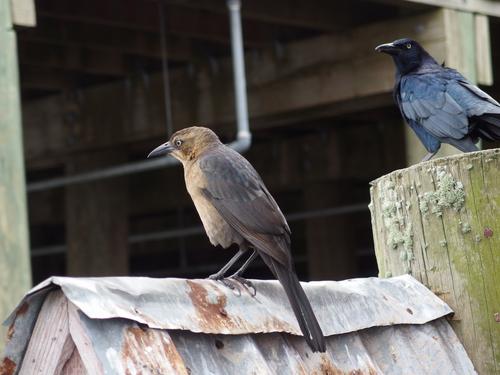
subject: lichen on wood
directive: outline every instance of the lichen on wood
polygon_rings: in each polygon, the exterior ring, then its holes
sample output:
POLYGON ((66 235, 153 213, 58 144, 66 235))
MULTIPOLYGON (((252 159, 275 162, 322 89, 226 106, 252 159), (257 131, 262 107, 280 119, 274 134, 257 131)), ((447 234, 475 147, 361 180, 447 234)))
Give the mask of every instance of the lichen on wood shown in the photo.
POLYGON ((450 305, 456 312, 452 324, 479 372, 487 374, 500 372, 500 326, 493 318, 500 308, 500 149, 495 149, 437 159, 388 174, 373 182, 371 190, 372 201, 370 205, 375 248, 380 277, 387 277, 410 273, 426 285, 450 305))

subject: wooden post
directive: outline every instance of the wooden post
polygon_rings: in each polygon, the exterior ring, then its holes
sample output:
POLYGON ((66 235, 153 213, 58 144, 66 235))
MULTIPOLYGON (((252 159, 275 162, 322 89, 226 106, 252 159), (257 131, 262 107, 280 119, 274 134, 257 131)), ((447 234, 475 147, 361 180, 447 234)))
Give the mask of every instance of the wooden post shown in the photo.
MULTIPOLYGON (((115 276, 128 274, 128 185, 126 177, 110 179, 68 186, 66 190, 67 256, 67 274, 73 276, 115 276)), ((123 158, 111 152, 104 152, 91 155, 87 154, 73 157, 68 164, 68 172, 73 173, 100 168, 104 165, 111 165, 123 162, 123 158)))
POLYGON ((418 164, 412 167, 393 172, 372 182, 371 195, 372 228, 380 277, 387 277, 409 273, 426 285, 451 306, 456 313, 451 323, 480 374, 495 374, 500 370, 500 183, 500 148, 473 153, 457 155, 418 164))
MULTIPOLYGON (((3 320, 31 285, 31 272, 30 268, 26 198, 21 121, 18 69, 16 45, 16 36, 12 26, 10 0, 0 0, 0 146, 0 291, 0 319, 3 320)), ((0 339, 0 351, 3 351, 3 339, 0 339)))

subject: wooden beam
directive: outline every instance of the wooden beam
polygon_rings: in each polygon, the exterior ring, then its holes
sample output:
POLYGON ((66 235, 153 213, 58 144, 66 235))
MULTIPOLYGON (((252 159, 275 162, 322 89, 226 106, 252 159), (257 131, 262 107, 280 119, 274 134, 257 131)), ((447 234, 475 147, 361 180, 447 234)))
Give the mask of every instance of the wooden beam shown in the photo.
MULTIPOLYGON (((272 1, 262 0, 242 1, 242 16, 246 19, 261 21, 282 25, 294 26, 326 31, 338 31, 364 23, 390 16, 395 14, 396 7, 382 7, 378 4, 367 2, 363 3, 363 12, 356 12, 355 7, 351 2, 338 2, 327 0, 295 1, 292 6, 289 0, 276 0, 272 1)), ((165 2, 195 9, 219 13, 227 13, 227 8, 225 1, 198 0, 166 0, 165 2)))
MULTIPOLYGON (((0 316, 7 316, 31 284, 31 273, 29 259, 29 250, 25 177, 21 123, 20 95, 16 46, 16 37, 12 24, 10 4, 10 0, 0 0, 0 135, 0 271, 0 316)), ((3 340, 0 340, 0 351, 3 351, 3 340)))
POLYGON ((65 46, 55 45, 48 48, 40 44, 29 42, 20 43, 18 51, 19 60, 22 65, 39 67, 86 74, 112 76, 125 76, 129 70, 129 66, 125 57, 120 53, 115 51, 97 50, 90 50, 86 48, 81 48, 73 46, 65 46))
MULTIPOLYGON (((46 0, 38 4, 38 18, 45 18, 90 24, 104 25, 142 31, 159 32, 160 24, 158 3, 148 1, 138 2, 134 0, 107 0, 105 4, 98 0, 88 0, 84 3, 60 0, 46 0)), ((168 5, 165 9, 165 27, 168 34, 176 35, 225 44, 230 44, 228 15, 198 11, 175 5, 168 5)), ((259 47, 273 44, 275 39, 285 39, 290 34, 297 33, 297 29, 283 28, 276 25, 250 20, 244 20, 243 25, 245 44, 249 46, 259 47)))
POLYGON ((29 26, 31 27, 36 26, 36 15, 35 4, 34 0, 10 0, 11 5, 12 19, 12 24, 20 26, 29 26))
MULTIPOLYGON (((275 49, 267 49, 258 54, 249 53, 246 57, 249 109, 253 124, 265 126, 279 118, 280 122, 289 121, 300 112, 313 116, 315 111, 323 112, 329 107, 357 108, 351 102, 366 102, 368 97, 379 98, 378 105, 387 106, 394 80, 394 67, 390 59, 375 52, 374 48, 377 44, 394 39, 394 35, 406 35, 419 39, 428 50, 440 60, 445 58, 445 28, 443 12, 437 11, 422 15, 360 27, 344 33, 323 36, 283 45, 282 54, 276 54, 275 49)), ((25 105, 25 125, 26 144, 29 160, 39 160, 56 150, 59 158, 63 154, 89 148, 97 148, 160 137, 165 135, 162 79, 160 75, 154 75, 146 82, 140 81, 108 85, 98 88, 80 91, 81 102, 78 106, 75 115, 79 120, 80 133, 70 148, 63 140, 70 128, 64 124, 64 106, 60 106, 61 99, 46 99, 25 105), (49 125, 59 137, 47 137, 48 132, 40 132, 49 125)), ((175 124, 178 128, 197 123, 232 131, 234 118, 233 107, 232 68, 229 59, 217 60, 217 70, 208 65, 201 65, 192 71, 182 69, 171 72, 172 110, 175 124)))
POLYGON ((21 65, 20 70, 20 81, 22 89, 26 89, 54 91, 61 91, 77 88, 77 76, 73 76, 64 72, 58 71, 54 69, 49 69, 33 66, 25 66, 21 65))
MULTIPOLYGON (((121 53, 156 58, 162 58, 160 37, 158 33, 136 30, 130 30, 97 24, 75 23, 60 21, 48 18, 42 18, 36 29, 22 29, 17 32, 21 47, 24 42, 38 43, 48 48, 55 45, 78 47, 82 47, 93 50, 109 50, 121 53)), ((166 47, 169 59, 176 61, 185 61, 193 57, 193 49, 192 42, 188 39, 167 35, 166 47)))
POLYGON ((500 2, 491 0, 468 0, 466 1, 460 0, 388 0, 372 0, 372 1, 398 5, 400 6, 404 4, 419 4, 442 8, 446 8, 481 14, 496 17, 500 17, 500 2))

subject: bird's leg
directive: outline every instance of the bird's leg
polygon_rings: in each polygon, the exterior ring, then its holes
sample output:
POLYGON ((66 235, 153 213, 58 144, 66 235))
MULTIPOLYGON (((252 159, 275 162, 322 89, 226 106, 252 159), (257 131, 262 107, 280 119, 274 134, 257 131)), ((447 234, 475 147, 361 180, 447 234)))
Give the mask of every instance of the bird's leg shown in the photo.
POLYGON ((248 249, 244 248, 240 248, 238 252, 230 259, 228 263, 221 268, 218 272, 209 276, 208 278, 214 280, 220 280, 224 279, 225 274, 238 260, 246 251, 248 249))
POLYGON ((435 152, 431 152, 427 153, 421 161, 421 162, 425 162, 431 159, 437 152, 437 151, 435 152))
POLYGON ((244 272, 257 256, 257 252, 254 250, 250 257, 246 260, 244 264, 232 275, 228 278, 230 278, 234 279, 242 284, 252 290, 251 295, 254 296, 256 295, 256 289, 251 281, 248 280, 240 276, 244 272))

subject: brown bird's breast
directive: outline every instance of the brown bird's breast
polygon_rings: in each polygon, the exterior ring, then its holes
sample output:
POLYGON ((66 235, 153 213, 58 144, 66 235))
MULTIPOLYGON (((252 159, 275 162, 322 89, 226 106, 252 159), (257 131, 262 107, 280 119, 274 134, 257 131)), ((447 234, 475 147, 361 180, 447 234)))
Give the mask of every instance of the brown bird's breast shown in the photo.
POLYGON ((202 190, 206 185, 206 178, 196 162, 184 166, 184 171, 186 186, 187 190, 191 197, 202 222, 203 226, 210 241, 215 246, 220 245, 224 248, 228 248, 233 243, 240 245, 244 241, 243 237, 226 222, 217 210, 203 194, 202 190))

